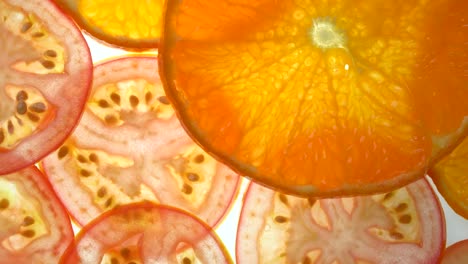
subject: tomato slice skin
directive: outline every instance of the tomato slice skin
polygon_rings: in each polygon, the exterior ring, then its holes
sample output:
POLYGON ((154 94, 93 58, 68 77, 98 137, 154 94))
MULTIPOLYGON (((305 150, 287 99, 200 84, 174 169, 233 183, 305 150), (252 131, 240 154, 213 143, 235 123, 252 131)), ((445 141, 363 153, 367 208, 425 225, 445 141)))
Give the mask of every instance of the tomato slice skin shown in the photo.
POLYGON ((0 220, 1 224, 0 231, 0 263, 57 263, 62 254, 73 240, 74 235, 68 215, 65 209, 55 194, 50 184, 42 173, 35 167, 29 167, 17 172, 5 175, 0 178, 0 198, 2 205, 0 211, 0 220), (9 202, 5 207, 5 201, 9 202))
POLYGON ((253 183, 249 187, 245 197, 238 228, 236 247, 236 258, 238 264, 247 263, 438 263, 445 243, 445 224, 440 204, 426 180, 422 179, 405 187, 385 194, 320 200, 300 198, 279 193, 253 183))
POLYGON ((2 102, 0 106, 0 164, 0 175, 10 173, 32 165, 61 145, 78 121, 88 95, 92 76, 92 62, 89 48, 80 31, 71 20, 60 11, 54 3, 49 0, 35 1, 6 0, 1 3, 2 14, 5 18, 0 30, 2 42, 5 40, 6 55, 0 57, 0 61, 3 65, 0 71, 0 98, 2 102), (27 93, 26 97, 20 95, 27 93))
POLYGON ((71 214, 80 225, 84 225, 103 212, 117 205, 146 200, 172 205, 190 211, 212 226, 216 225, 226 213, 238 190, 239 176, 204 152, 187 136, 166 99, 157 74, 157 58, 150 56, 125 56, 96 65, 94 72, 93 88, 82 118, 78 126, 65 144, 43 160, 42 165, 56 191, 71 214))
POLYGON ((444 252, 442 258, 441 264, 459 264, 468 263, 468 239, 467 239, 460 241, 448 247, 444 252))
POLYGON ((75 240, 63 255, 59 263, 63 264, 88 263, 96 263, 108 258, 113 263, 122 257, 130 262, 128 255, 132 255, 131 261, 139 263, 193 263, 195 258, 202 263, 233 263, 226 249, 213 230, 205 223, 185 211, 173 207, 146 202, 123 205, 113 209, 103 214, 84 227, 78 234, 75 240), (129 248, 133 248, 133 254, 122 254, 123 250, 127 252, 129 248), (194 252, 186 252, 187 248, 194 252), (176 260, 182 258, 182 262, 176 260))

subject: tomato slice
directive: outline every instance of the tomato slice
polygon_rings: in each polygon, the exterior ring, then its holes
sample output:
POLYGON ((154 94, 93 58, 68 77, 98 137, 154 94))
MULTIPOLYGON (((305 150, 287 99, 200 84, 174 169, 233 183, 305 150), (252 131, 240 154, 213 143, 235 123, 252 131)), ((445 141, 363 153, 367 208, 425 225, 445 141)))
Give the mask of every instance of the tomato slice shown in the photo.
POLYGON ((92 63, 88 46, 80 32, 72 22, 60 12, 54 4, 47 0, 35 1, 6 0, 0 2, 0 14, 2 21, 0 28, 1 49, 0 60, 0 105, 0 165, 0 174, 6 174, 26 167, 36 162, 62 144, 75 125, 79 118, 88 94, 92 75, 92 63))
POLYGON ((461 264, 468 263, 468 239, 466 239, 458 242, 448 247, 443 254, 441 264, 461 264))
POLYGON ((211 228, 200 220, 184 211, 163 205, 158 205, 148 202, 143 202, 121 206, 107 212, 84 227, 78 234, 74 245, 70 245, 60 262, 73 264, 78 263, 233 263, 224 246, 211 228))
POLYGON ((172 205, 190 211, 212 226, 216 224, 225 213, 237 191, 239 176, 204 152, 186 134, 165 97, 157 72, 157 58, 134 56, 109 61, 95 67, 92 93, 80 123, 70 138, 64 145, 43 161, 43 167, 58 194, 75 219, 83 225, 103 212, 120 204, 148 200, 172 205))
POLYGON ((400 189, 384 194, 346 198, 314 200, 285 195, 252 183, 247 191, 241 215, 237 237, 236 254, 238 263, 390 263, 436 263, 445 244, 445 227, 440 204, 426 180, 422 179, 400 189))
POLYGON ((69 244, 73 242, 73 231, 67 213, 42 173, 36 167, 30 167, 11 174, 3 175, 0 179, 0 263, 57 263, 61 255, 69 244))

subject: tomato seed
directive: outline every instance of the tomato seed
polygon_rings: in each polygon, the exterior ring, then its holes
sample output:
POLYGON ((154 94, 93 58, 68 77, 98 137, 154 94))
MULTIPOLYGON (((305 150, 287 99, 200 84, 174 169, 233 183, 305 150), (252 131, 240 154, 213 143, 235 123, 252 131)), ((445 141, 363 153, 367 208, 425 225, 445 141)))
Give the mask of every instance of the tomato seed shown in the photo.
POLYGON ((45 56, 52 57, 54 58, 57 57, 57 52, 53 50, 46 50, 44 53, 45 56))
POLYGON ((393 192, 392 192, 385 194, 385 195, 383 199, 386 200, 390 199, 393 195, 393 192))
POLYGON ((89 160, 95 163, 98 163, 99 162, 98 157, 96 154, 92 153, 91 153, 88 158, 89 158, 89 160))
POLYGON ((411 215, 407 214, 404 215, 399 218, 399 222, 403 224, 408 224, 410 223, 412 219, 411 215))
POLYGON ((312 263, 310 258, 307 256, 305 257, 304 258, 302 262, 302 264, 311 264, 312 263))
POLYGON ((106 208, 111 206, 113 201, 112 198, 113 197, 111 197, 107 199, 104 205, 106 208))
POLYGON ((124 248, 120 250, 120 253, 123 258, 127 259, 130 255, 130 250, 128 248, 124 248))
POLYGON ((23 220, 22 226, 29 226, 33 224, 34 224, 35 220, 30 216, 26 216, 23 220))
POLYGON ((3 143, 4 139, 5 139, 5 135, 4 134, 3 129, 0 128, 0 144, 3 143))
POLYGON ((36 115, 32 113, 29 113, 28 111, 27 115, 29 119, 33 122, 37 122, 39 121, 39 117, 36 115))
POLYGON ((41 32, 36 32, 32 34, 32 37, 35 38, 40 38, 44 36, 45 36, 45 34, 41 32))
POLYGON ((98 101, 98 103, 99 107, 104 108, 106 108, 110 106, 108 102, 105 100, 102 99, 98 101))
POLYGON ((188 180, 192 181, 193 182, 198 181, 200 177, 199 176, 198 174, 194 173, 187 173, 186 175, 188 180))
POLYGON ((395 209, 396 212, 401 212, 407 209, 408 207, 409 206, 405 203, 400 203, 395 209))
POLYGON ((80 154, 80 155, 77 156, 77 160, 81 163, 86 163, 87 161, 87 160, 84 156, 80 154))
POLYGON ((168 105, 170 104, 166 96, 160 96, 158 99, 159 102, 163 104, 168 105))
POLYGON ((120 95, 116 94, 117 93, 112 93, 110 96, 111 100, 116 104, 119 105, 120 103, 120 95))
POLYGON ((400 240, 404 238, 404 237, 401 233, 393 231, 390 233, 390 237, 394 238, 392 239, 400 240))
POLYGON ((33 104, 29 107, 29 111, 30 110, 37 113, 41 113, 45 112, 46 108, 46 105, 45 104, 41 102, 38 102, 33 104))
POLYGON ((274 222, 280 223, 284 223, 288 221, 289 220, 285 217, 283 216, 276 216, 274 220, 276 221, 274 222))
POLYGON ((119 264, 119 262, 116 258, 112 257, 114 258, 111 258, 111 264, 119 264))
POLYGON ((183 193, 187 194, 191 194, 193 192, 193 188, 189 185, 188 184, 184 184, 182 190, 183 193))
POLYGON ((189 258, 185 257, 184 257, 182 261, 182 264, 191 264, 192 262, 189 258))
POLYGON ((24 33, 26 32, 31 28, 33 24, 31 22, 27 22, 23 24, 20 30, 22 32, 20 33, 24 33))
POLYGON ((18 114, 22 115, 26 113, 27 111, 27 105, 22 99, 20 102, 19 100, 16 108, 18 114))
POLYGON ((283 204, 288 205, 288 201, 287 197, 283 194, 279 194, 279 199, 283 204))
POLYGON ((138 264, 136 262, 130 261, 132 262, 128 262, 127 264, 138 264))
POLYGON ((145 100, 147 104, 152 100, 153 96, 151 92, 147 92, 145 95, 145 100))
POLYGON ((33 230, 24 230, 26 231, 22 231, 21 234, 23 236, 29 238, 31 238, 35 236, 35 231, 33 230))
POLYGON ((8 125, 7 126, 9 134, 13 134, 14 132, 14 126, 12 122, 11 121, 10 119, 8 122, 8 125))
POLYGON ((24 91, 22 90, 18 92, 16 96, 16 100, 19 101, 27 100, 28 98, 28 94, 24 91))
POLYGON ((49 60, 42 60, 41 63, 44 68, 49 69, 53 69, 55 67, 55 63, 49 60))
POLYGON ((83 169, 81 169, 80 172, 81 176, 86 177, 88 177, 92 175, 90 171, 83 169))
POLYGON ((60 148, 58 152, 58 158, 61 159, 67 155, 69 150, 68 151, 68 147, 64 146, 60 148))
POLYGON ((202 163, 204 160, 205 159, 203 154, 200 154, 198 155, 194 158, 194 161, 197 163, 202 163))
POLYGON ((1 201, 0 199, 0 209, 5 209, 9 207, 9 200, 5 198, 4 197, 1 201))
POLYGON ((139 103, 139 100, 136 96, 132 95, 131 95, 129 99, 130 103, 132 107, 136 107, 139 103))
POLYGON ((110 125, 115 125, 118 121, 118 120, 115 116, 107 115, 105 118, 105 122, 110 125))
POLYGON ((316 201, 317 200, 313 198, 309 198, 307 199, 310 207, 313 207, 316 201))
POLYGON ((105 187, 101 187, 97 192, 98 197, 103 198, 107 193, 107 189, 105 187))

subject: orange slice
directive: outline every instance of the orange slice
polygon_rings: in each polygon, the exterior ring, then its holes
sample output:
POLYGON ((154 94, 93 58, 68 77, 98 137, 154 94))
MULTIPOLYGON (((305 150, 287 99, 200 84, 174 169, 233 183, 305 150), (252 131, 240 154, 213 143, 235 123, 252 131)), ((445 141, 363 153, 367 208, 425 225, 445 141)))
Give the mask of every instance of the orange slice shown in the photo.
POLYGON ((265 0, 241 0, 219 1, 186 0, 167 2, 160 53, 160 70, 168 96, 187 130, 206 150, 239 172, 263 184, 281 191, 301 195, 327 196, 365 194, 388 191, 421 177, 431 162, 454 145, 468 128, 467 49, 467 38, 468 2, 455 0, 415 1, 333 0, 297 0, 287 1, 265 0))
POLYGON ((140 49, 157 48, 161 32, 162 12, 164 0, 140 1, 114 0, 57 0, 58 4, 64 8, 84 30, 88 32, 95 37, 108 43, 119 47, 131 49, 140 49))
POLYGON ((455 212, 467 219, 468 219, 468 140, 468 136, 462 143, 453 150, 450 154, 446 156, 436 164, 429 170, 429 174, 432 178, 437 188, 442 195, 455 212))

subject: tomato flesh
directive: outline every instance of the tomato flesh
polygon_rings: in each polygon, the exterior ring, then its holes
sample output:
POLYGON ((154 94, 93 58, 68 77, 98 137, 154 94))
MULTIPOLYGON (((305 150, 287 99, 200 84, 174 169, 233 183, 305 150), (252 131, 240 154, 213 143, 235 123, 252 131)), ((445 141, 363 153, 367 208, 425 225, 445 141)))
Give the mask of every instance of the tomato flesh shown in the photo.
POLYGON ((101 261, 109 261, 103 263, 128 263, 132 261, 136 263, 232 263, 229 255, 211 228, 196 218, 181 210, 171 207, 144 202, 136 204, 125 205, 109 211, 93 221, 82 229, 78 235, 74 245, 70 246, 59 263, 102 263, 101 261))
POLYGON ((168 204, 188 210, 214 226, 226 212, 237 191, 239 176, 204 152, 186 134, 174 113, 165 96, 157 74, 157 59, 153 57, 134 57, 130 56, 106 62, 95 67, 92 93, 79 125, 66 143, 43 161, 43 166, 55 189, 75 219, 83 226, 101 213, 118 205, 145 200, 168 204))
POLYGON ((68 245, 73 239, 73 232, 68 215, 53 191, 50 185, 43 174, 36 167, 30 167, 20 171, 0 177, 0 262, 4 264, 6 259, 11 263, 57 263, 61 255, 65 250, 68 245))
POLYGON ((89 91, 91 76, 92 64, 89 49, 81 33, 71 21, 57 9, 55 5, 49 1, 20 1, 9 0, 0 2, 0 15, 3 20, 0 29, 1 48, 0 61, 0 161, 0 175, 9 173, 28 166, 36 162, 59 146, 73 129, 80 116, 89 91))
POLYGON ((400 263, 434 263, 439 258, 445 242, 445 228, 441 208, 428 183, 423 179, 397 190, 385 194, 358 197, 314 200, 285 195, 252 183, 247 192, 241 215, 237 237, 236 255, 238 263, 400 263))

